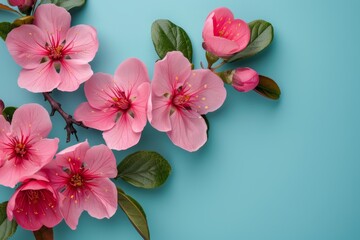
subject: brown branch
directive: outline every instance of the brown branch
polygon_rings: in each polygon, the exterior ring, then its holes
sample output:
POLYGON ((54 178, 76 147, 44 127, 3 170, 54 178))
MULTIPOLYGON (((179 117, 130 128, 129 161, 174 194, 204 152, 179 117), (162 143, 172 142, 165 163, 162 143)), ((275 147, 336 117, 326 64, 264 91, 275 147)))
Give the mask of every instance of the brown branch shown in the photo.
POLYGON ((69 142, 70 140, 70 136, 71 134, 75 135, 76 140, 79 141, 77 134, 77 130, 75 129, 73 125, 75 124, 76 125, 84 128, 88 128, 80 121, 76 121, 72 116, 68 114, 61 108, 61 104, 52 98, 49 92, 45 92, 47 93, 43 93, 43 95, 45 99, 45 101, 47 101, 50 103, 52 111, 51 110, 50 116, 54 116, 55 112, 58 112, 66 122, 66 125, 64 129, 66 130, 67 134, 66 142, 69 142))
POLYGON ((39 231, 34 231, 33 233, 35 237, 36 240, 53 240, 54 238, 54 233, 52 228, 48 228, 44 226, 43 227, 38 230, 39 231))

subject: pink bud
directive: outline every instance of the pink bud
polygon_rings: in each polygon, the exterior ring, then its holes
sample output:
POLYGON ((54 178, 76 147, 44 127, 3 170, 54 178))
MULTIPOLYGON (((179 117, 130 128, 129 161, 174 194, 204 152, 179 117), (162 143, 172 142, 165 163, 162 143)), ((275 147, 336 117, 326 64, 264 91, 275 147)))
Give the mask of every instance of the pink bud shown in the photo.
POLYGON ((250 68, 239 68, 235 70, 235 71, 232 78, 232 86, 238 91, 243 92, 247 92, 252 90, 255 89, 259 82, 259 77, 258 73, 254 70, 250 68))
POLYGON ((8 0, 8 3, 12 6, 21 6, 25 4, 25 3, 29 1, 25 0, 8 0))
POLYGON ((0 99, 0 114, 2 114, 3 109, 4 111, 5 106, 4 102, 0 99))

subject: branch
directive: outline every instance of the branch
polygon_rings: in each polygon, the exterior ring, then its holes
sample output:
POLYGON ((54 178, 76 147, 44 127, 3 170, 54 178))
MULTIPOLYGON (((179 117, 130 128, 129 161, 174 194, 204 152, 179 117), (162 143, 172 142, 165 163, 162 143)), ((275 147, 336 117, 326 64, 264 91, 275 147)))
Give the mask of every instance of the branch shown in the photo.
POLYGON ((54 116, 55 112, 57 112, 62 116, 66 123, 65 129, 67 133, 66 143, 70 141, 70 136, 71 134, 75 135, 76 140, 79 141, 77 134, 77 130, 75 129, 73 125, 75 124, 76 125, 87 129, 87 127, 80 121, 76 121, 72 116, 68 114, 61 108, 61 104, 52 98, 49 92, 45 92, 47 93, 43 93, 43 95, 45 99, 45 101, 47 101, 50 103, 52 111, 51 110, 50 116, 54 116))

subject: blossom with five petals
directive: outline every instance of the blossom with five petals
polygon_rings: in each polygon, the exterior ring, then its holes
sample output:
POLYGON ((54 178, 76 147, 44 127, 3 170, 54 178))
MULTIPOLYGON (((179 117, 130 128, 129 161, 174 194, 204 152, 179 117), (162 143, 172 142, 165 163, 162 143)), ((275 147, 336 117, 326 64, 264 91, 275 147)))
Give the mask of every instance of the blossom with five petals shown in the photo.
POLYGON ((6 38, 6 45, 15 62, 23 68, 18 79, 18 85, 32 92, 49 92, 56 88, 62 91, 74 91, 78 88, 80 84, 86 81, 92 76, 93 72, 88 63, 93 59, 98 49, 98 43, 96 30, 90 26, 84 25, 75 26, 70 28, 71 16, 64 8, 51 4, 42 4, 37 9, 34 15, 34 24, 25 24, 11 31, 6 38))
POLYGON ((175 51, 167 54, 163 60, 159 61, 155 64, 154 76, 152 83, 151 99, 149 105, 148 117, 150 122, 153 127, 160 131, 166 132, 174 144, 188 151, 196 151, 207 141, 207 126, 205 120, 201 115, 214 111, 222 105, 226 97, 226 92, 223 82, 218 76, 208 69, 191 70, 191 63, 185 58, 181 52, 175 51))
POLYGON ((250 30, 246 22, 242 20, 238 19, 234 19, 233 13, 227 8, 223 7, 216 9, 209 14, 205 22, 203 30, 202 35, 204 41, 203 46, 205 50, 217 56, 226 58, 246 48, 250 40, 250 30))
POLYGON ((117 206, 117 192, 115 184, 108 178, 113 178, 117 176, 116 160, 111 150, 106 145, 101 145, 90 147, 87 141, 86 141, 70 147, 62 151, 56 155, 56 159, 46 166, 44 170, 50 179, 53 187, 58 194, 59 200, 60 211, 65 221, 71 229, 76 229, 80 215, 85 210, 93 217, 100 219, 105 217, 110 218, 116 212, 117 206))
POLYGON ((142 131, 147 123, 146 112, 147 104, 150 93, 150 83, 146 67, 139 59, 131 58, 120 64, 115 73, 114 77, 108 74, 101 73, 97 73, 92 76, 90 80, 85 83, 84 89, 88 102, 82 103, 76 110, 74 115, 76 119, 83 122, 86 126, 103 131, 103 136, 108 147, 117 150, 123 150, 133 146, 139 142, 142 131))
POLYGON ((31 176, 52 160, 58 148, 59 139, 45 139, 51 130, 52 124, 49 116, 46 110, 41 106, 37 104, 25 104, 17 109, 14 114, 11 125, 7 122, 3 116, 0 116, 0 162, 2 162, 2 166, 0 168, 0 184, 6 186, 13 187, 24 177, 31 176))
POLYGON ((25 229, 32 231, 37 231, 43 226, 51 228, 57 225, 62 219, 59 209, 57 195, 49 183, 49 180, 41 174, 37 174, 22 180, 22 184, 16 191, 10 199, 7 206, 7 216, 10 221, 15 219, 18 224, 25 229))

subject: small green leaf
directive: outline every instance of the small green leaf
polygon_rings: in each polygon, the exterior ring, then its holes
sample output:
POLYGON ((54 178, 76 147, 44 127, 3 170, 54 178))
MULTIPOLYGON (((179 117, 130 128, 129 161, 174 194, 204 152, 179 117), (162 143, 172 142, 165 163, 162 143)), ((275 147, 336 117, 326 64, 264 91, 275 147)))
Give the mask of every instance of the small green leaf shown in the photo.
POLYGON ((36 240, 52 240, 54 239, 54 235, 53 228, 48 228, 44 226, 43 227, 38 230, 39 231, 34 231, 33 233, 35 237, 36 240))
POLYGON ((1 22, 0 25, 0 37, 5 41, 7 36, 10 31, 16 27, 12 23, 8 22, 1 22))
POLYGON ((86 2, 86 0, 41 0, 40 4, 43 4, 52 3, 56 5, 64 8, 69 11, 71 9, 75 7, 79 7, 83 6, 86 2))
POLYGON ((10 11, 18 14, 21 15, 19 12, 12 8, 6 5, 0 3, 0 9, 3 10, 10 11))
POLYGON ((13 24, 16 27, 20 26, 24 24, 32 24, 34 20, 34 17, 32 16, 25 16, 20 18, 19 18, 14 21, 13 24))
POLYGON ((118 188, 118 203, 121 208, 127 216, 135 228, 142 237, 144 240, 148 240, 150 239, 150 235, 147 221, 145 213, 143 209, 138 202, 118 188))
POLYGON ((155 152, 149 151, 139 151, 126 157, 118 166, 118 177, 122 178, 125 181, 137 187, 149 189, 150 188, 155 188, 161 186, 167 179, 171 171, 171 167, 169 163, 159 154, 155 152))
POLYGON ((0 204, 0 240, 6 240, 8 239, 16 232, 17 228, 17 223, 13 220, 14 221, 9 221, 7 218, 6 210, 7 204, 9 202, 4 202, 0 204))
POLYGON ((191 41, 189 37, 185 31, 180 27, 176 25, 170 21, 161 19, 162 20, 157 20, 152 24, 151 31, 152 40, 156 51, 158 55, 161 59, 165 57, 168 52, 173 51, 181 51, 188 60, 192 63, 192 55, 193 53, 191 41))
POLYGON ((251 32, 251 38, 249 43, 247 47, 242 51, 236 54, 226 61, 228 62, 232 62, 241 59, 245 58, 250 57, 260 52, 268 46, 269 46, 273 39, 274 34, 274 30, 272 24, 263 20, 257 20, 248 24, 250 28, 251 32))
POLYGON ((7 107, 3 110, 2 114, 8 122, 11 122, 12 120, 13 115, 15 111, 18 108, 12 107, 7 107))
POLYGON ((253 90, 255 91, 261 95, 271 99, 276 100, 280 98, 281 92, 281 91, 279 87, 276 82, 271 79, 267 77, 263 76, 259 75, 260 80, 258 86, 253 90))

